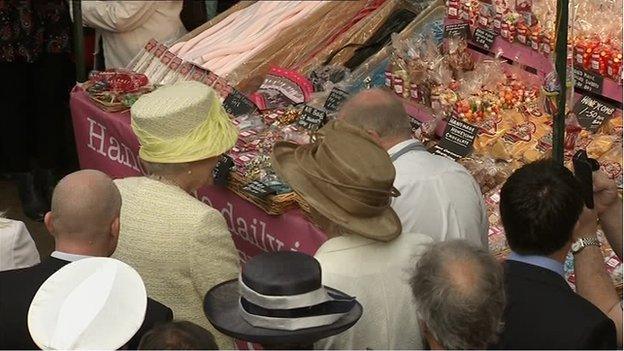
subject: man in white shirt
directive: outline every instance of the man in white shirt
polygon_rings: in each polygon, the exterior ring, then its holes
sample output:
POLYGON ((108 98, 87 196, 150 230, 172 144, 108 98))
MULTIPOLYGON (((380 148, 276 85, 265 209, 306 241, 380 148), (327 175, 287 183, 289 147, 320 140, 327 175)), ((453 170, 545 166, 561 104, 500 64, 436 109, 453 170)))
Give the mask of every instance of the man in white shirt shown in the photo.
POLYGON ((404 232, 424 233, 437 241, 453 239, 465 239, 484 248, 488 247, 487 237, 488 223, 483 197, 477 183, 464 167, 446 158, 429 153, 419 141, 412 138, 409 118, 400 101, 390 93, 376 88, 359 93, 347 101, 340 110, 338 117, 366 130, 389 154, 396 170, 396 177, 394 185, 402 195, 393 199, 391 205, 400 218, 404 232))
POLYGON ((82 17, 84 25, 96 29, 98 34, 102 37, 106 68, 125 68, 130 62, 141 50, 148 41, 153 38, 162 43, 176 39, 187 33, 180 18, 180 13, 182 9, 182 0, 177 1, 82 1, 82 17))

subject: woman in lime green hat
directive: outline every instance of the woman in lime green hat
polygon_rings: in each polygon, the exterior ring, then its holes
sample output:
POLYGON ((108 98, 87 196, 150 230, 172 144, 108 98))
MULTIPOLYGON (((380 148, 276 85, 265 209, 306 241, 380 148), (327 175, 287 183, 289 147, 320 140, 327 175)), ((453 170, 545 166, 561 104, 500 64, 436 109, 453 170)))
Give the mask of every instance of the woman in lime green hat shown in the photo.
POLYGON ((224 218, 219 211, 201 202, 190 194, 197 189, 212 182, 212 172, 219 158, 236 143, 237 131, 224 110, 215 91, 200 82, 182 82, 169 86, 165 86, 141 97, 131 108, 132 127, 141 144, 139 155, 149 176, 122 179, 115 181, 122 195, 121 229, 118 247, 113 256, 127 263, 137 270, 143 278, 149 295, 173 309, 175 319, 189 320, 210 330, 215 336, 220 348, 233 348, 232 340, 214 330, 204 316, 202 307, 203 297, 210 288, 223 281, 236 278, 239 274, 238 255, 224 218))

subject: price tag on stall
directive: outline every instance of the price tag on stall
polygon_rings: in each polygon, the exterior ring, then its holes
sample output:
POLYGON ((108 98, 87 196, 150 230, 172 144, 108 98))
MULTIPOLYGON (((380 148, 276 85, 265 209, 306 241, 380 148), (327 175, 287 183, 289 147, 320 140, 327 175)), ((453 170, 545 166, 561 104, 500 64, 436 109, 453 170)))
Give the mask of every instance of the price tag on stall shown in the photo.
POLYGON ((414 134, 418 132, 422 124, 422 122, 415 118, 411 117, 409 120, 412 133, 414 134))
POLYGON ((272 194, 275 194, 276 190, 268 186, 262 182, 256 180, 249 183, 242 188, 242 190, 251 195, 255 197, 262 198, 272 194))
POLYGON ((616 109, 616 107, 605 102, 593 98, 589 96, 583 96, 574 106, 573 110, 576 115, 580 125, 589 131, 596 132, 605 120, 613 116, 616 109))
POLYGON ((477 28, 474 33, 473 38, 474 43, 478 46, 483 48, 489 51, 494 43, 497 36, 497 33, 481 28, 477 28))
POLYGON ((454 24, 449 24, 444 27, 444 38, 458 38, 469 39, 470 35, 470 28, 468 23, 456 23, 454 24))
POLYGON ((348 93, 336 87, 334 87, 330 93, 324 105, 325 109, 331 112, 337 112, 341 106, 347 99, 349 95, 348 93))
POLYGON ((600 95, 602 94, 603 82, 603 77, 596 74, 595 73, 582 70, 583 69, 574 68, 575 87, 586 91, 592 93, 600 95))
POLYGON ((257 110, 256 105, 248 98, 243 94, 237 90, 233 90, 225 99, 223 103, 223 106, 228 113, 233 116, 238 116, 251 113, 257 110))
POLYGON ((308 105, 305 105, 302 112, 297 124, 302 127, 309 130, 315 131, 319 129, 326 121, 326 112, 308 105))
POLYGON ((229 181, 230 172, 235 165, 231 157, 227 156, 228 155, 223 155, 219 160, 213 170, 213 184, 219 186, 225 187, 228 185, 229 181))
POLYGON ((472 150, 473 143, 477 135, 478 129, 477 127, 453 118, 451 118, 448 122, 440 141, 433 149, 433 153, 439 155, 456 160, 457 160, 468 155, 472 150))

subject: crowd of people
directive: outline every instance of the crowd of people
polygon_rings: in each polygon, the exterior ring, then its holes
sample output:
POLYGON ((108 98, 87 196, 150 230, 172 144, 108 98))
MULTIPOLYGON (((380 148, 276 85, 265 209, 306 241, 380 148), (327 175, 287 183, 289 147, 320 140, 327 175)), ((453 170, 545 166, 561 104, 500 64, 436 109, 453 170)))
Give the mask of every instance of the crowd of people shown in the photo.
MULTIPOLYGON (((56 186, 44 223, 55 240, 55 252, 41 260, 4 260, 0 278, 0 349, 116 349, 232 349, 235 339, 259 344, 268 349, 614 349, 622 344, 622 304, 606 272, 597 235, 597 220, 618 256, 622 255, 622 202, 615 183, 599 172, 594 173, 594 210, 587 209, 578 191, 580 182, 564 167, 546 159, 525 165, 510 176, 501 189, 500 212, 511 254, 500 263, 488 251, 485 209, 479 187, 462 166, 428 152, 420 142, 410 137, 409 117, 391 94, 381 90, 367 90, 348 99, 336 118, 321 128, 315 141, 304 146, 281 141, 273 147, 272 162, 277 173, 310 205, 312 222, 329 237, 313 257, 291 251, 259 254, 240 266, 237 252, 222 214, 191 195, 200 187, 211 184, 213 171, 221 155, 234 146, 237 134, 214 91, 200 82, 180 82, 143 96, 131 108, 132 127, 141 144, 139 155, 148 172, 147 176, 113 180, 97 170, 82 170, 65 176, 56 186), (563 277, 563 264, 570 249, 574 256, 577 290, 573 291, 563 277)), ((19 244, 1 256, 27 258, 28 245, 19 244)))
MULTIPOLYGON (((412 138, 410 118, 394 95, 379 89, 366 90, 347 99, 336 119, 328 122, 311 144, 277 143, 270 158, 274 169, 310 207, 310 219, 328 238, 313 256, 291 251, 264 253, 241 263, 223 214, 193 196, 198 188, 212 184, 215 167, 237 141, 237 132, 214 90, 200 82, 180 82, 142 96, 131 108, 131 126, 141 145, 139 155, 147 175, 114 180, 98 170, 79 170, 57 180, 57 166, 68 159, 62 135, 67 129, 67 92, 73 80, 70 67, 72 14, 66 1, 0 1, 0 70, 9 81, 0 96, 7 111, 0 118, 0 173, 12 173, 26 215, 44 222, 56 245, 50 256, 41 258, 25 224, 0 217, 0 349, 234 349, 236 340, 259 344, 266 349, 614 349, 622 347, 622 303, 606 270, 598 236, 598 222, 613 251, 622 259, 622 201, 615 183, 598 170, 593 176, 595 209, 587 209, 579 192, 580 183, 567 168, 545 159, 520 167, 507 179, 500 192, 500 213, 511 254, 501 263, 488 250, 488 220, 481 189, 467 170, 458 163, 428 152, 421 142, 412 138), (570 250, 574 258, 576 292, 564 279, 564 263, 570 250)), ((125 67, 150 37, 163 41, 176 38, 208 18, 216 1, 82 1, 82 20, 102 37, 103 67, 125 67), (197 2, 207 17, 195 19, 197 2)))

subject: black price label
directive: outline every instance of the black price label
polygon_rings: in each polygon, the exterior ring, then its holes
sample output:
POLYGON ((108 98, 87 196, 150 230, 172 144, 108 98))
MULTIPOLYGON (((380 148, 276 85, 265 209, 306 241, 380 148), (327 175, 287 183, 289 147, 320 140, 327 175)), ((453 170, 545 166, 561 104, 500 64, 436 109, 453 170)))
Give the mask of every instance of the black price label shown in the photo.
POLYGON ((422 124, 422 122, 415 118, 410 118, 410 124, 412 132, 415 132, 419 130, 422 124))
POLYGON ((223 103, 223 106, 228 113, 233 116, 238 116, 251 113, 257 110, 256 105, 248 98, 243 94, 237 90, 233 90, 226 98, 223 103))
POLYGON ((497 35, 496 33, 482 28, 477 28, 474 33, 473 40, 476 45, 485 49, 489 51, 494 43, 496 39, 497 35))
POLYGON ((227 156, 228 155, 223 155, 219 160, 213 170, 213 184, 215 185, 224 187, 228 185, 230 172, 235 165, 231 157, 227 156))
POLYGON ((455 160, 459 159, 468 155, 472 150, 473 143, 477 135, 478 129, 477 127, 463 122, 452 117, 448 122, 444 132, 440 141, 434 148, 434 153, 455 160))
POLYGON ((305 105, 298 121, 298 125, 306 129, 314 131, 318 130, 326 121, 326 112, 308 105, 305 105))
POLYGON ((609 118, 612 117, 616 109, 616 107, 588 96, 583 96, 574 106, 573 110, 576 115, 580 125, 586 129, 593 132, 597 131, 604 121, 609 118))
POLYGON ((336 112, 347 99, 349 95, 348 93, 338 88, 334 87, 330 93, 324 105, 325 109, 331 112, 336 112))
POLYGON ((242 188, 242 190, 255 197, 262 198, 275 193, 277 191, 273 188, 268 186, 262 182, 256 180, 249 183, 242 188))
POLYGON ((460 38, 469 39, 470 33, 469 23, 457 23, 455 24, 449 24, 444 27, 444 38, 460 38))
POLYGON ((575 87, 586 91, 592 93, 600 95, 602 94, 603 82, 603 77, 596 74, 595 73, 582 70, 583 69, 574 68, 575 87))

